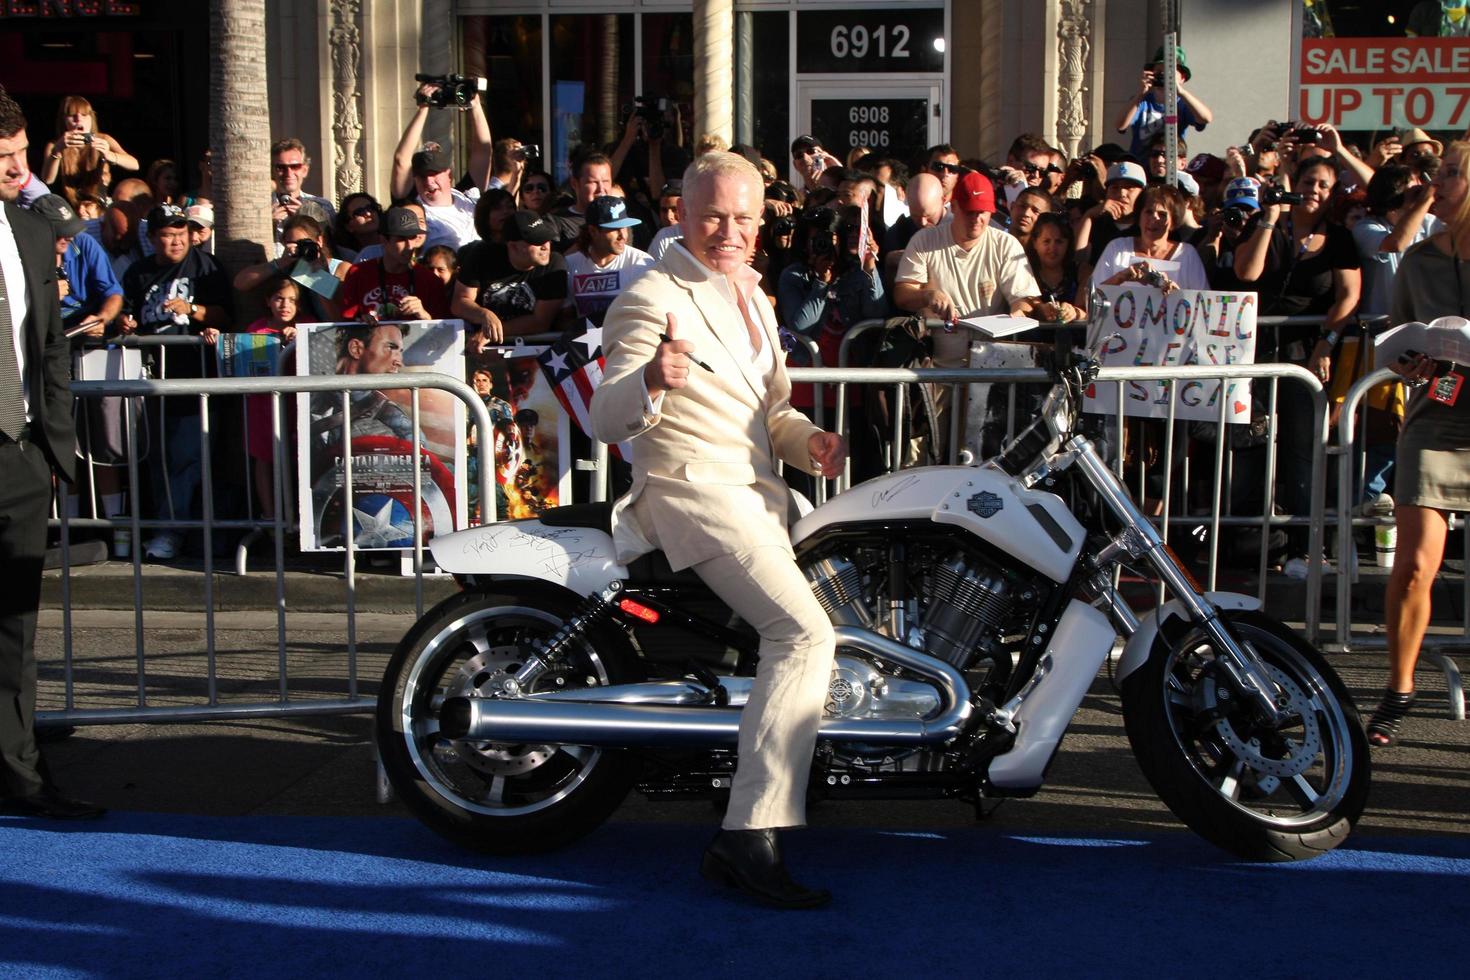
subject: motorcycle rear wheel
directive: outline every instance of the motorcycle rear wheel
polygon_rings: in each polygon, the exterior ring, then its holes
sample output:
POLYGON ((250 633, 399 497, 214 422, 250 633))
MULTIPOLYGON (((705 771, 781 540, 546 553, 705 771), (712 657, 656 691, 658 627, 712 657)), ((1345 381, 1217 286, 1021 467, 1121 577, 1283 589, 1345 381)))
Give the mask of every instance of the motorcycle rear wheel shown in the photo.
MULTIPOLYGON (((446 739, 438 734, 438 709, 446 697, 493 695, 500 681, 519 670, 534 641, 544 641, 574 614, 575 599, 532 587, 522 594, 467 592, 450 597, 426 614, 399 645, 386 670, 377 705, 376 730, 380 759, 396 794, 428 827, 464 847, 492 854, 526 854, 555 849, 592 831, 618 807, 633 784, 636 764, 625 751, 585 746, 518 744, 446 739)), ((608 630, 593 630, 574 641, 563 666, 538 678, 533 690, 617 684, 635 680, 633 652, 623 638, 608 630)))
POLYGON ((1285 625, 1261 613, 1226 613, 1226 623, 1237 641, 1254 648, 1289 699, 1296 718, 1277 731, 1254 724, 1251 711, 1223 684, 1214 645, 1202 631, 1194 630, 1172 647, 1160 636, 1148 661, 1124 681, 1122 692, 1126 731, 1140 767, 1158 795, 1187 826, 1219 847, 1252 861, 1289 861, 1318 856, 1344 841, 1366 806, 1370 779, 1367 740, 1348 691, 1320 653, 1285 625))

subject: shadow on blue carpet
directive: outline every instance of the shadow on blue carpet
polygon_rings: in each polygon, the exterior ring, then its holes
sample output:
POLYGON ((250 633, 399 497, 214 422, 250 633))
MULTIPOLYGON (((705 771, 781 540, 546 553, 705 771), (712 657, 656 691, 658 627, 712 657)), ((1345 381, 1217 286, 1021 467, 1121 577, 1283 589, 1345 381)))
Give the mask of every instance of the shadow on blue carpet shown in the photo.
POLYGON ((917 970, 963 976, 1003 971, 1012 976, 1120 976, 1145 970, 1194 976, 1302 977, 1369 974, 1390 963, 1397 974, 1460 972, 1459 934, 1470 917, 1470 840, 1439 838, 1358 839, 1318 860, 1290 865, 1241 864, 1187 833, 1111 838, 1025 836, 985 829, 907 832, 826 828, 788 835, 788 856, 797 878, 829 886, 837 897, 828 909, 782 914, 730 899, 702 882, 694 871, 710 826, 613 824, 565 851, 533 858, 489 858, 460 851, 408 819, 219 818, 123 813, 84 827, 0 819, 0 973, 7 977, 72 976, 142 977, 462 975, 490 979, 526 969, 541 977, 748 976, 774 970, 803 977, 892 976, 917 970))

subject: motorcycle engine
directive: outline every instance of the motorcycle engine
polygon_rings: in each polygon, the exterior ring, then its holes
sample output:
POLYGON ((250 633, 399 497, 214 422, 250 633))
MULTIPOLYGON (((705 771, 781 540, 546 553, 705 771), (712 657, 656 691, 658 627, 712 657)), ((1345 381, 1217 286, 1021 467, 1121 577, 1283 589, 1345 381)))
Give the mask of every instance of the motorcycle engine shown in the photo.
MULTIPOLYGON (((958 550, 940 552, 936 549, 914 564, 925 571, 916 584, 919 593, 917 628, 901 639, 950 664, 964 672, 984 658, 1009 666, 1009 657, 1002 645, 1006 625, 1034 594, 987 560, 958 550)), ((868 574, 848 556, 839 551, 807 566, 806 573, 816 597, 835 624, 881 630, 875 611, 879 589, 877 568, 870 562, 868 574)))
POLYGON ((924 636, 925 651, 932 656, 947 661, 960 670, 967 670, 980 656, 997 654, 1002 626, 1014 609, 1017 600, 1016 589, 1012 582, 997 570, 983 567, 962 554, 956 554, 936 564, 929 574, 926 608, 920 626, 924 636))

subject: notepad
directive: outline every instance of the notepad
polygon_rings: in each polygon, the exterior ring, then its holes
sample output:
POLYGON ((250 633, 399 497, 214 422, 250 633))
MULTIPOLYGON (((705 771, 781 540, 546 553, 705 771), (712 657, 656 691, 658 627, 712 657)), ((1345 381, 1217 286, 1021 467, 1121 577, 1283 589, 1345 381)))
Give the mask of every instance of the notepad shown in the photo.
POLYGON ((957 323, 991 338, 1000 338, 1020 333, 1038 327, 1038 321, 1028 317, 1014 317, 1002 314, 958 319, 957 323))

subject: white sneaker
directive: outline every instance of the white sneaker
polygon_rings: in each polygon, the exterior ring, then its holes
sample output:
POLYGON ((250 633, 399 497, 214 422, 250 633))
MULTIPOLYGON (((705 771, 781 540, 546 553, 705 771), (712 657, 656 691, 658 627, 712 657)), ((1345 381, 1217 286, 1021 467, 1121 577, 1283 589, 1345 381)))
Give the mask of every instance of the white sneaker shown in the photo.
POLYGON ((145 556, 152 560, 169 560, 175 558, 178 552, 179 542, 178 536, 169 532, 164 532, 149 540, 145 545, 145 556))

